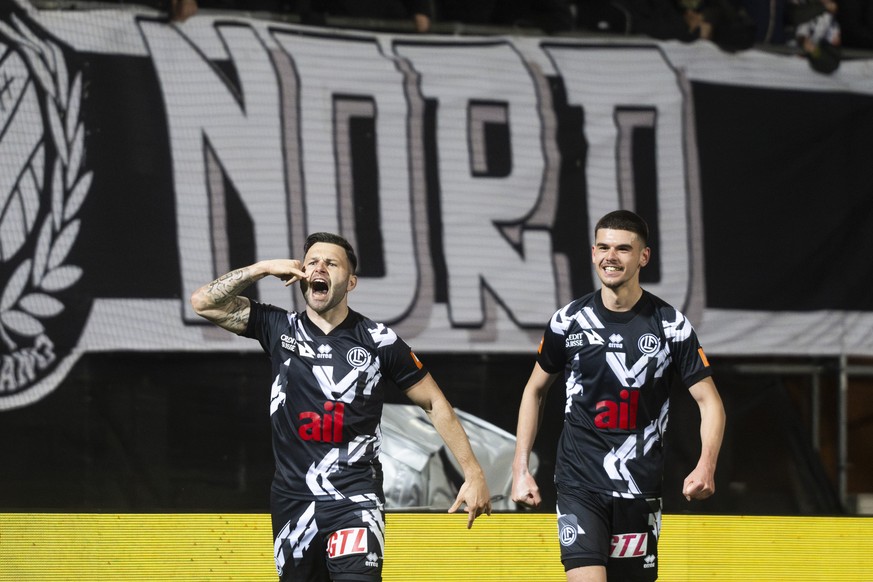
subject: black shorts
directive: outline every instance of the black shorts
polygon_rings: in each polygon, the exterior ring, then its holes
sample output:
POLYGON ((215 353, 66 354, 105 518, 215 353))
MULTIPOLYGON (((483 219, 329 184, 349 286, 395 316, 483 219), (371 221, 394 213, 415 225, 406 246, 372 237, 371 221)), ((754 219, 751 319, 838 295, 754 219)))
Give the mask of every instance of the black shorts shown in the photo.
POLYGON ((281 582, 328 582, 332 581, 381 582, 384 551, 384 501, 375 494, 360 494, 343 500, 315 501, 290 499, 282 496, 274 491, 272 495, 272 522, 276 567, 281 582))
POLYGON ((562 562, 566 571, 577 567, 601 565, 606 566, 608 580, 622 581, 649 582, 657 579, 658 560, 657 544, 661 525, 661 498, 633 499, 614 497, 608 494, 578 490, 569 491, 566 487, 558 486, 557 495, 558 531, 562 562))

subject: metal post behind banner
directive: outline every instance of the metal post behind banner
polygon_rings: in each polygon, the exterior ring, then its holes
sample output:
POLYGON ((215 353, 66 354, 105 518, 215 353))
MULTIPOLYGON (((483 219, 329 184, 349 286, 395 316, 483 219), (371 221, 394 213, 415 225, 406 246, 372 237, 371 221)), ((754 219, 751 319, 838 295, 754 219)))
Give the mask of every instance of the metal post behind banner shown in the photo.
POLYGON ((815 451, 820 453, 821 447, 821 373, 817 371, 812 374, 811 417, 811 439, 815 451))
POLYGON ((848 418, 849 404, 848 400, 849 392, 849 382, 851 377, 873 377, 873 365, 848 365, 848 359, 845 355, 840 357, 840 383, 839 412, 839 422, 840 438, 839 442, 840 476, 840 497, 845 508, 848 500, 848 443, 849 423, 848 418))
POLYGON ((840 502, 845 511, 848 507, 847 483, 848 461, 848 398, 849 382, 847 357, 844 353, 839 356, 839 382, 838 405, 838 490, 840 502))

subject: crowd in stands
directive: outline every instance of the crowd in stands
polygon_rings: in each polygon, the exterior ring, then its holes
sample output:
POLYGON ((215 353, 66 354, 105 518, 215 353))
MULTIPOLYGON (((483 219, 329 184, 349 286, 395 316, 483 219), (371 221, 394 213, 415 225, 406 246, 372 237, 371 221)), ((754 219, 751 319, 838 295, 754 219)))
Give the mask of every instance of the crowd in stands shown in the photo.
POLYGON ((807 58, 812 68, 820 73, 833 73, 839 66, 844 48, 873 51, 873 0, 154 0, 166 8, 171 19, 181 23, 203 8, 270 12, 276 14, 293 14, 304 24, 321 25, 336 17, 412 23, 412 29, 418 32, 435 32, 435 23, 443 23, 536 29, 548 34, 580 32, 646 36, 661 40, 676 40, 688 43, 705 38, 725 51, 736 52, 763 45, 788 47, 807 58))

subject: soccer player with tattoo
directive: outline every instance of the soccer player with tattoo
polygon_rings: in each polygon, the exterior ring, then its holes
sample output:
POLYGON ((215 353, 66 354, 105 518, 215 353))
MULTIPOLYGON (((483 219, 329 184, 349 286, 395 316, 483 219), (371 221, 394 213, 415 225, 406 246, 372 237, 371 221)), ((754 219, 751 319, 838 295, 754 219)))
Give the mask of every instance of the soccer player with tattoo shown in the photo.
POLYGON ((384 552, 384 496, 379 455, 381 440, 380 420, 389 379, 414 403, 423 408, 463 471, 464 481, 449 512, 465 508, 468 529, 479 515, 491 513, 491 500, 485 477, 463 428, 440 388, 407 344, 389 328, 348 308, 348 295, 357 285, 357 258, 350 243, 333 233, 314 233, 305 242, 303 260, 265 260, 229 273, 195 291, 190 301, 200 316, 231 332, 258 340, 272 362, 272 377, 269 404, 275 465, 271 502, 275 563, 281 581, 348 581, 375 582, 381 580, 384 552), (240 295, 250 284, 270 275, 287 285, 299 283, 307 307, 300 313, 261 303, 240 295))

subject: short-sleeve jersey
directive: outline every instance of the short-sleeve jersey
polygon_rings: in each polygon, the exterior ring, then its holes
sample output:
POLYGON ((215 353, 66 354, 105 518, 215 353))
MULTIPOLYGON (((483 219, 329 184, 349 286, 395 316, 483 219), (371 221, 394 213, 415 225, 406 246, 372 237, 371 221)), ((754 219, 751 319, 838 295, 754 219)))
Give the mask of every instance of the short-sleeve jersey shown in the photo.
POLYGON ((554 313, 548 324, 537 357, 538 364, 548 373, 565 372, 565 415, 556 458, 555 483, 570 487, 602 492, 619 497, 660 497, 664 462, 663 440, 668 420, 670 385, 676 380, 687 389, 712 373, 691 324, 681 313, 646 290, 630 312, 613 312, 604 307, 599 289, 570 303, 554 313))
POLYGON ((274 489, 292 498, 314 500, 340 499, 357 493, 382 491, 382 472, 378 457, 382 441, 380 425, 387 378, 402 390, 409 388, 425 377, 427 372, 407 344, 388 327, 374 322, 351 310, 344 322, 325 335, 304 313, 297 313, 252 301, 247 329, 241 335, 258 340, 272 362, 272 382, 269 405, 276 470, 273 482, 274 489))

